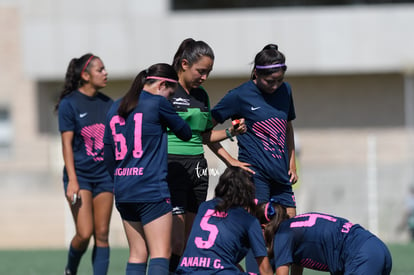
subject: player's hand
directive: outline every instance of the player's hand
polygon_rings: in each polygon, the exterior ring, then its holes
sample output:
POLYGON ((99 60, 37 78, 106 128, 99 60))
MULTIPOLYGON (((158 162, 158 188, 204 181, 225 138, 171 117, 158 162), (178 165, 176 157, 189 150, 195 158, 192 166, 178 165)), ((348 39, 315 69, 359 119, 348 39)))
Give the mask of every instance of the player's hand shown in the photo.
POLYGON ((245 119, 244 118, 240 118, 232 121, 232 125, 231 132, 232 136, 234 136, 245 133, 247 131, 247 127, 245 123, 245 119))
POLYGON ((239 160, 233 158, 228 162, 230 162, 229 165, 232 166, 239 167, 248 172, 252 174, 255 174, 255 171, 250 168, 251 164, 239 161, 239 160))
POLYGON ((295 169, 290 169, 288 172, 289 178, 290 176, 290 181, 292 184, 292 185, 296 183, 298 180, 298 176, 295 169))
POLYGON ((79 193, 80 188, 79 187, 79 183, 75 180, 69 180, 67 188, 66 196, 68 201, 71 205, 75 205, 78 202, 80 198, 79 193))

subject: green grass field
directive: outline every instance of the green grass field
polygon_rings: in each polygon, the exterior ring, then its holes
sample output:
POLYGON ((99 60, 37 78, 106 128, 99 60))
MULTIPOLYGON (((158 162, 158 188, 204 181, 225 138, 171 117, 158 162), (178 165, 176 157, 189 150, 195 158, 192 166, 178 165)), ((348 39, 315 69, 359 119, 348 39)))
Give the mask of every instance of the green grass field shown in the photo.
MULTIPOLYGON (((66 251, 62 250, 0 250, 0 275, 58 275, 62 274, 66 259, 66 251)), ((391 252, 393 259, 393 270, 391 274, 396 275, 407 275, 414 274, 414 243, 409 244, 389 244, 388 246, 391 252)), ((111 248, 111 261, 108 275, 119 275, 125 274, 125 266, 128 256, 128 250, 125 248, 111 248)), ((90 248, 83 258, 79 270, 78 275, 92 275, 91 262, 91 250, 90 248)), ((305 269, 304 275, 328 274, 326 273, 312 271, 305 269)))

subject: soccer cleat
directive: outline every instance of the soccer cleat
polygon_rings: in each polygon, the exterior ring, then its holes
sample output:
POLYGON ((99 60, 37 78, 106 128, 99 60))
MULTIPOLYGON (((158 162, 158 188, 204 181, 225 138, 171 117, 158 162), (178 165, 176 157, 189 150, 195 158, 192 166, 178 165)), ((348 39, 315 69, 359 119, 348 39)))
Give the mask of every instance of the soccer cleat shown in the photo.
POLYGON ((69 269, 65 268, 64 275, 72 275, 72 273, 69 269))

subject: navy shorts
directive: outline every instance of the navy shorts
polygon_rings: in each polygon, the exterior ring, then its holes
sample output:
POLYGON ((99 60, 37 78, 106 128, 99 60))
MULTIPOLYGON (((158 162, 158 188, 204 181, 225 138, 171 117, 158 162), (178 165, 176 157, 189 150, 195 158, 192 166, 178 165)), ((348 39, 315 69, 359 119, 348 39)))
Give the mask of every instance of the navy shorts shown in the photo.
POLYGON ((116 203, 116 207, 120 214, 122 219, 126 221, 140 222, 145 225, 169 212, 173 211, 172 210, 170 199, 166 199, 159 202, 150 202, 130 203, 126 203, 120 202, 116 203))
MULTIPOLYGON (((112 181, 94 182, 78 181, 79 186, 81 190, 87 190, 91 192, 92 192, 92 196, 95 197, 99 194, 104 192, 108 192, 113 193, 114 191, 114 185, 112 181)), ((67 191, 68 181, 64 181, 64 189, 65 195, 67 191)))
POLYGON ((187 212, 197 213, 199 205, 206 200, 207 196, 209 179, 207 161, 203 155, 170 155, 168 157, 168 174, 167 179, 171 196, 171 201, 173 208, 173 215, 183 214, 187 212))
POLYGON ((359 251, 352 251, 352 259, 345 263, 345 270, 344 275, 351 274, 365 274, 388 275, 391 273, 392 265, 392 260, 391 255, 388 249, 384 243, 380 239, 375 236, 372 236, 362 245, 359 251))
POLYGON ((365 242, 358 251, 352 251, 352 259, 346 262, 345 263, 345 270, 344 275, 351 274, 368 274, 389 275, 391 272, 392 264, 391 253, 382 241, 375 236, 372 237, 365 241, 365 242))
POLYGON ((279 204, 285 207, 292 208, 296 208, 296 203, 294 193, 291 185, 282 184, 275 181, 270 181, 261 176, 257 171, 253 176, 253 180, 255 187, 255 197, 258 203, 262 203, 267 202, 272 198, 279 204))

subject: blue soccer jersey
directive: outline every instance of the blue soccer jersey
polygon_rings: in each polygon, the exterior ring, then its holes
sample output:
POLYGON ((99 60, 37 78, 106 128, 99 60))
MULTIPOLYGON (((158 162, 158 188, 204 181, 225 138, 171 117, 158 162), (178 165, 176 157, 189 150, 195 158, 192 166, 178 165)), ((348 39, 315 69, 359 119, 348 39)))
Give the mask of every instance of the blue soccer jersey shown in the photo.
MULTIPOLYGON (((76 174, 79 181, 95 182, 112 181, 107 171, 103 161, 103 151, 104 145, 103 140, 106 115, 113 102, 109 97, 99 92, 93 97, 88 96, 78 91, 74 91, 63 98, 59 104, 58 114, 59 128, 59 132, 74 131, 73 145, 73 149, 75 169, 76 174)), ((63 180, 66 181, 68 180, 66 169, 64 168, 63 180)))
POLYGON ((217 198, 202 203, 196 217, 183 255, 181 258, 176 274, 247 274, 240 272, 236 265, 245 257, 249 248, 251 248, 255 257, 262 257, 267 256, 267 253, 260 225, 258 220, 241 207, 231 208, 225 213, 216 213, 214 209, 217 204, 218 200, 217 198))
POLYGON ((168 100, 161 96, 142 91, 139 99, 139 103, 129 115, 126 120, 117 114, 119 106, 121 100, 116 101, 111 108, 108 114, 104 139, 104 143, 111 145, 114 149, 115 156, 104 156, 110 158, 115 158, 116 165, 114 175, 114 188, 115 198, 117 202, 155 202, 170 197, 166 180, 167 172, 167 127, 173 131, 176 135, 184 140, 191 139, 191 130, 187 123, 179 117, 168 100))
POLYGON ((289 157, 286 139, 286 132, 287 122, 293 120, 296 116, 290 86, 285 82, 272 94, 262 93, 257 87, 253 81, 249 81, 228 92, 211 111, 212 116, 217 122, 222 123, 228 119, 245 118, 245 122, 247 127, 247 132, 237 136, 239 151, 239 160, 245 162, 252 164, 252 168, 263 175, 267 179, 283 184, 291 184, 288 174, 289 164, 289 157))
POLYGON ((306 268, 323 271, 328 271, 332 274, 343 274, 345 263, 348 259, 348 255, 352 256, 356 254, 365 241, 374 236, 373 234, 356 224, 355 225, 343 218, 321 213, 312 212, 299 215, 295 217, 282 222, 274 237, 274 258, 275 268, 284 265, 294 263, 306 268))

